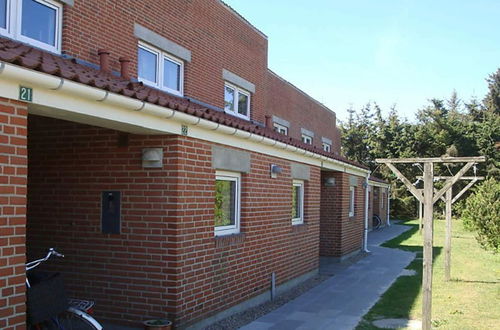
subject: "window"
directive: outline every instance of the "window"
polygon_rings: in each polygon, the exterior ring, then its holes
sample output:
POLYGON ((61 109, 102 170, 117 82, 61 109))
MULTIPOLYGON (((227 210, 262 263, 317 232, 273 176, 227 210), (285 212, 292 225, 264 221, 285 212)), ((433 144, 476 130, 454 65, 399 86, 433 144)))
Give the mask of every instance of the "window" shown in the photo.
POLYGON ((250 119, 250 93, 235 86, 227 83, 225 83, 224 92, 224 108, 226 112, 233 112, 237 116, 246 119, 250 119))
POLYGON ((8 6, 7 8, 8 3, 7 0, 0 0, 0 30, 3 31, 5 30, 4 34, 5 33, 6 35, 7 25, 7 20, 8 6))
POLYGON ((146 84, 153 86, 166 91, 170 93, 182 96, 183 94, 183 77, 184 65, 183 61, 176 58, 151 46, 140 43, 138 47, 138 78, 146 84))
POLYGON ((215 235, 222 235, 238 233, 240 228, 240 174, 236 173, 217 171, 216 175, 215 190, 215 235))
POLYGON ((46 50, 53 52, 60 53, 61 49, 61 33, 62 11, 62 5, 58 2, 50 0, 0 0, 0 34, 4 35, 46 50))
POLYGON ((323 148, 323 150, 327 152, 331 152, 331 145, 327 143, 323 142, 322 144, 323 148))
POLYGON ((380 200, 380 209, 384 209, 384 208, 385 202, 384 204, 385 198, 385 194, 386 193, 382 192, 380 200))
POLYGON ((299 180, 293 180, 292 201, 292 225, 303 224, 304 222, 304 182, 299 180))
POLYGON ((353 217, 355 213, 355 188, 354 186, 350 186, 350 190, 349 207, 349 217, 353 217))
POLYGON ((281 125, 277 123, 273 123, 274 130, 279 133, 284 135, 288 135, 288 127, 281 125))
POLYGON ((311 136, 304 134, 302 134, 302 142, 304 142, 304 143, 312 145, 313 138, 311 136))

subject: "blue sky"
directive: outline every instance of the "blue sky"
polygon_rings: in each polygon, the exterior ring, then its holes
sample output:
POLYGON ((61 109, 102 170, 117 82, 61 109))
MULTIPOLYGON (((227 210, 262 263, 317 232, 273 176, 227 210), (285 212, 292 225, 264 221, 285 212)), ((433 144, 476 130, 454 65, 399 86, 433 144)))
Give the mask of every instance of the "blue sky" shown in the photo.
POLYGON ((386 111, 395 103, 399 113, 411 120, 418 109, 426 105, 429 98, 447 98, 455 89, 462 100, 468 100, 473 96, 482 99, 487 89, 485 78, 500 67, 500 0, 495 0, 342 0, 223 0, 269 37, 269 68, 336 112, 339 119, 347 119, 346 109, 351 105, 357 109, 369 101, 376 101, 386 111))

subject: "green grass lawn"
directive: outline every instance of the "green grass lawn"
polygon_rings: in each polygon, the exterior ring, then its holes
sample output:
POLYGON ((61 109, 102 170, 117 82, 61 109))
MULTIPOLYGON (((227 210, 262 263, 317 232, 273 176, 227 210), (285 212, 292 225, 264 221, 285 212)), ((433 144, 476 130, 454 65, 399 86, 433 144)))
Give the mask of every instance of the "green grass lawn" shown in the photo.
MULTIPOLYGON (((434 252, 432 312, 433 328, 446 329, 500 329, 500 255, 495 255, 481 249, 475 239, 473 234, 464 230, 461 221, 453 220, 453 228, 451 262, 451 274, 452 280, 447 283, 444 279, 444 256, 442 248, 444 243, 444 220, 436 220, 434 227, 434 252)), ((411 230, 387 242, 382 246, 416 252, 418 257, 406 268, 418 271, 416 276, 400 276, 371 310, 364 317, 356 329, 379 329, 372 325, 371 321, 383 318, 404 318, 421 320, 422 300, 421 288, 422 274, 422 243, 422 237, 418 232, 418 221, 409 221, 404 224, 413 226, 411 230)))

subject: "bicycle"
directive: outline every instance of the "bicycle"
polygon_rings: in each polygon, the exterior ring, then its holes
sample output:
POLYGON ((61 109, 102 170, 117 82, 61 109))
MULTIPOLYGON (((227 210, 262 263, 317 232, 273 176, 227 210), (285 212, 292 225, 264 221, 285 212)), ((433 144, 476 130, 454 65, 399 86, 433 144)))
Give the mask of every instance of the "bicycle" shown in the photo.
POLYGON ((28 262, 26 266, 27 305, 28 309, 28 322, 30 325, 29 329, 44 330, 102 330, 103 328, 89 313, 95 302, 77 299, 67 299, 62 278, 59 273, 50 273, 34 271, 32 270, 48 260, 53 256, 60 257, 65 256, 51 248, 45 257, 34 261, 28 262))
POLYGON ((380 228, 382 223, 381 219, 377 214, 373 214, 372 221, 372 230, 376 230, 380 228))

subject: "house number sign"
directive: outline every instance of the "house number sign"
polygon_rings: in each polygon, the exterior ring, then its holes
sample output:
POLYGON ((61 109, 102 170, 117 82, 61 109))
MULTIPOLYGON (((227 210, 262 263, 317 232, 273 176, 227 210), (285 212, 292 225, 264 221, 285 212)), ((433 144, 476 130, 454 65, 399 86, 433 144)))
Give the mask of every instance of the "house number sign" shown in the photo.
POLYGON ((28 87, 20 86, 19 89, 19 99, 23 101, 32 102, 33 94, 33 89, 28 87))

